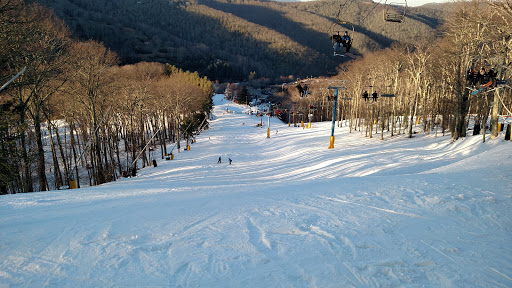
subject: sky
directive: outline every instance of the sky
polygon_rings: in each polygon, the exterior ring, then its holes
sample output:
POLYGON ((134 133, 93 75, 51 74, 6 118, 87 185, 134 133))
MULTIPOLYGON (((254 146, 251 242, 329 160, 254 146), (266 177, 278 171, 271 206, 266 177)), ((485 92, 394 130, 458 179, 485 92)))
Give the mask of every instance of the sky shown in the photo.
POLYGON ((482 135, 463 138, 454 142, 439 130, 426 135, 415 125, 413 138, 409 138, 402 132, 392 137, 386 130, 382 136, 375 130, 372 138, 365 136, 365 131, 350 131, 345 123, 335 129, 334 149, 328 149, 332 122, 313 123, 311 128, 288 126, 277 119, 259 118, 248 113, 248 108, 223 99, 223 95, 216 95, 210 129, 201 133, 188 151, 174 151, 174 160, 161 160, 159 151, 154 151, 158 166, 141 169, 137 176, 98 186, 76 189, 0 196, 0 287, 385 287, 512 287, 512 188, 511 143, 500 134, 498 139, 482 141, 482 135))
POLYGON ((434 3, 450 3, 455 2, 452 0, 408 0, 406 4, 410 7, 415 7, 420 6, 425 4, 434 3))

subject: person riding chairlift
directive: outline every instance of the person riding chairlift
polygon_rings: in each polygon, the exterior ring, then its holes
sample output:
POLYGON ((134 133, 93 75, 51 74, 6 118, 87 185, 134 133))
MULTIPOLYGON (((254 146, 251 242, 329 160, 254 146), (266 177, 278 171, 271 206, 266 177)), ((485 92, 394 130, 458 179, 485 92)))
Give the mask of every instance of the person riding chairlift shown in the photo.
POLYGON ((364 91, 363 95, 362 93, 362 98, 363 98, 365 102, 367 102, 369 98, 369 95, 367 91, 364 91))
POLYGON ((301 97, 307 97, 308 92, 308 88, 307 84, 304 84, 303 89, 303 96, 301 97))
POLYGON ((487 70, 486 72, 485 67, 482 66, 478 74, 479 84, 482 85, 484 84, 489 80, 485 79, 487 78, 487 70))
POLYGON ((470 84, 471 86, 475 86, 477 81, 477 76, 475 70, 473 68, 469 68, 467 72, 466 79, 470 84))
POLYGON ((378 97, 378 94, 375 90, 373 94, 372 92, 372 96, 373 102, 377 101, 378 97))
POLYGON ((492 67, 487 73, 487 75, 490 81, 493 81, 492 84, 493 87, 496 87, 497 82, 496 79, 497 73, 494 67, 492 67))
POLYGON ((346 49, 346 53, 348 53, 351 47, 351 39, 349 35, 348 36, 348 31, 345 31, 345 32, 341 39, 342 40, 342 44, 346 49))
POLYGON ((335 57, 338 53, 338 51, 341 51, 341 46, 345 46, 343 44, 342 36, 338 33, 340 32, 338 31, 335 32, 337 33, 330 37, 332 39, 334 43, 333 47, 334 51, 334 52, 335 57))

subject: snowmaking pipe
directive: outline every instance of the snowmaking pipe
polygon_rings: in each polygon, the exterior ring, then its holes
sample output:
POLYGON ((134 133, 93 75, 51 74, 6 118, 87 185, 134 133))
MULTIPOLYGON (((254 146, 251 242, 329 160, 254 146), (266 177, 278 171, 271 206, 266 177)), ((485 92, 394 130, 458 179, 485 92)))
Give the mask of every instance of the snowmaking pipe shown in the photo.
MULTIPOLYGON (((176 143, 173 147, 170 152, 172 154, 173 149, 174 150, 178 143, 176 143)), ((192 121, 187 128, 184 130, 187 131, 189 129, 192 123, 192 121)), ((203 122, 204 124, 204 119, 203 122)))
POLYGON ((26 71, 26 70, 28 66, 26 66, 17 74, 1 87, 0 86, 0 91, 2 91, 4 89, 17 78, 26 71))
POLYGON ((136 162, 140 156, 146 149, 151 142, 154 138, 160 132, 161 128, 162 127, 160 127, 149 140, 147 143, 137 156, 132 163, 128 168, 127 171, 130 171, 131 168, 136 162))

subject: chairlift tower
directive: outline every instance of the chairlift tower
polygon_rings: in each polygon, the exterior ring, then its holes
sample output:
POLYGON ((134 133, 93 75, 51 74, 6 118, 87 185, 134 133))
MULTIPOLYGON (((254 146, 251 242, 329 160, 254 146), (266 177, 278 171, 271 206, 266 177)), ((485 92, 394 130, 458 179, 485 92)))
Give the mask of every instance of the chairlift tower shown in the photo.
POLYGON ((268 123, 267 134, 267 138, 270 138, 270 112, 269 110, 268 117, 268 123))
POLYGON ((288 117, 289 115, 288 120, 288 127, 292 126, 291 125, 291 119, 292 109, 293 105, 291 103, 290 106, 288 113, 288 117))
MULTIPOLYGON (((334 99, 333 112, 332 123, 331 132, 330 143, 328 149, 330 149, 334 148, 334 138, 335 140, 334 133, 336 117, 337 105, 339 90, 346 90, 346 87, 342 86, 331 86, 327 88, 329 89, 333 89, 335 91, 334 94, 334 99)), ((345 80, 340 80, 343 81, 347 81, 345 80)))

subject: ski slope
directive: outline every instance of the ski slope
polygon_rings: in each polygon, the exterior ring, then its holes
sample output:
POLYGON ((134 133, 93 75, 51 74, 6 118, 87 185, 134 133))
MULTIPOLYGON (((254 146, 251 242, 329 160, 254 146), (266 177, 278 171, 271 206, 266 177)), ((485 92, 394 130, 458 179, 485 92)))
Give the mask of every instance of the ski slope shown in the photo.
POLYGON ((380 134, 371 139, 358 132, 349 133, 347 128, 336 128, 335 149, 328 149, 331 123, 313 123, 312 129, 294 128, 271 119, 271 138, 266 138, 267 118, 263 119, 264 127, 254 127, 261 119, 243 113, 246 108, 224 100, 222 95, 217 95, 210 129, 198 136, 190 151, 177 152, 173 161, 158 160, 158 166, 141 169, 138 176, 99 186, 72 190, 0 196, 0 287, 512 287, 512 144, 501 139, 482 143, 481 137, 468 137, 452 143, 449 136, 441 137, 418 135, 411 139, 401 135, 379 140, 380 134), (223 161, 217 165, 219 155, 223 161))

